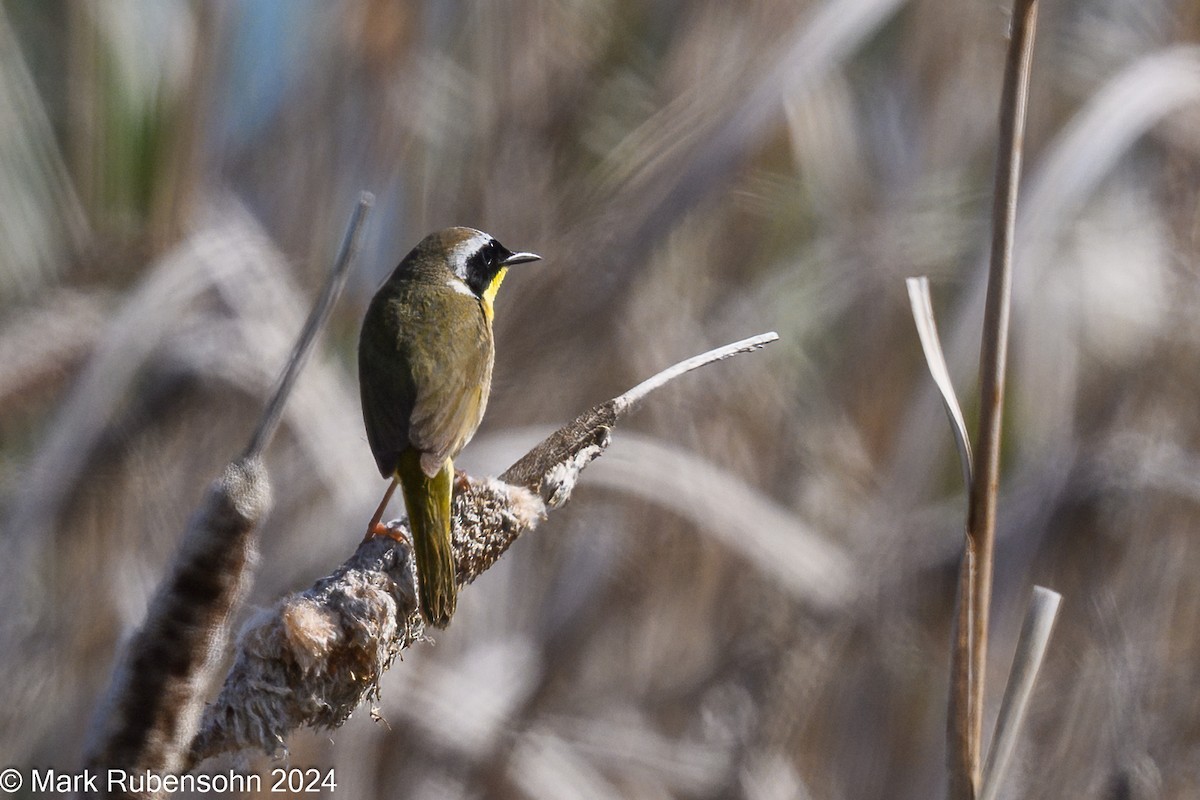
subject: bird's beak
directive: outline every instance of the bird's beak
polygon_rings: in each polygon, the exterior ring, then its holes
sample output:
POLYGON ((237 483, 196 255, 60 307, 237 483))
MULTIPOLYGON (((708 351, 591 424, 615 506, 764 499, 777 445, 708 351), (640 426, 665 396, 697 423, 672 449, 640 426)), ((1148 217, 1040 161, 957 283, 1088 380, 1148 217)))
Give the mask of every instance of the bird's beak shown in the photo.
POLYGON ((508 267, 518 264, 541 260, 540 256, 536 254, 528 252, 518 252, 511 254, 501 262, 501 266, 508 267))

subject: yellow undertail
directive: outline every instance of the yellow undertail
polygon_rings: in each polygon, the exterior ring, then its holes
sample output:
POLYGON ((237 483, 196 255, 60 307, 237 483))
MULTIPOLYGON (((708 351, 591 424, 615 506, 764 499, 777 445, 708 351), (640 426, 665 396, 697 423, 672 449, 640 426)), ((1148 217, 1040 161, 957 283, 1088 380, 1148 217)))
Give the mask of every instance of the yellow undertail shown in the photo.
POLYGON ((438 628, 446 628, 455 609, 457 592, 456 571, 451 544, 450 516, 453 469, 451 461, 447 460, 438 474, 432 478, 427 477, 420 467, 420 452, 409 448, 400 457, 396 472, 404 498, 412 534, 417 571, 421 612, 427 623, 438 628))

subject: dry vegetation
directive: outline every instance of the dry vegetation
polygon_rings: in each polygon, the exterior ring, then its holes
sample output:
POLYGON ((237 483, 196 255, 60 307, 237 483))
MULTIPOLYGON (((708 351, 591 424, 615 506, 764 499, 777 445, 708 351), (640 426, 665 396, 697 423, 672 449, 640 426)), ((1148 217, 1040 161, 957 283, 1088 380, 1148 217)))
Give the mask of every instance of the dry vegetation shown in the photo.
MULTIPOLYGON (((498 305, 496 382, 487 420, 459 464, 475 474, 497 474, 548 430, 680 358, 765 330, 779 330, 779 344, 672 384, 629 420, 562 509, 463 593, 452 627, 406 654, 383 679, 376 723, 366 707, 342 728, 294 736, 287 764, 337 768, 338 793, 357 798, 933 798, 945 792, 945 725, 952 604, 965 505, 957 458, 912 325, 903 278, 929 274, 951 373, 972 419, 1007 16, 1004 3, 939 0, 580 2, 50 2, 5 0, 0 22, 0 765, 77 767, 122 642, 135 629, 203 491, 245 444, 363 188, 378 196, 357 270, 265 456, 274 498, 244 616, 329 571, 352 551, 381 490, 360 424, 351 354, 366 299, 406 249, 431 228, 472 224, 546 260, 509 278, 498 305)), ((1200 793, 1200 149, 1200 10, 1182 0, 1043 0, 1034 64, 1016 264, 986 730, 991 724, 1031 585, 1051 586, 1066 598, 1005 797, 1190 798, 1200 793)), ((275 762, 253 753, 212 765, 266 773, 275 762)))

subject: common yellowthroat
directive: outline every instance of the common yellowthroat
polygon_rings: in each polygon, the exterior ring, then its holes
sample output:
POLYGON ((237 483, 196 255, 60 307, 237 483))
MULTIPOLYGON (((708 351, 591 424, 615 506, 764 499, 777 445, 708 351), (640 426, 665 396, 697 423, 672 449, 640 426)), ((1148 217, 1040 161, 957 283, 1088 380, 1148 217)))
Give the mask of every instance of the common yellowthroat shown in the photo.
POLYGON ((381 474, 392 480, 369 526, 368 535, 388 533, 379 522, 398 483, 401 488, 409 518, 419 583, 421 613, 429 624, 444 629, 456 608, 456 569, 451 548, 450 506, 454 471, 452 462, 479 427, 488 400, 494 357, 492 324, 494 299, 509 267, 541 259, 534 253, 510 251, 485 232, 463 227, 453 227, 428 235, 406 256, 373 297, 364 318, 359 341, 359 376, 362 410, 368 441, 381 474))

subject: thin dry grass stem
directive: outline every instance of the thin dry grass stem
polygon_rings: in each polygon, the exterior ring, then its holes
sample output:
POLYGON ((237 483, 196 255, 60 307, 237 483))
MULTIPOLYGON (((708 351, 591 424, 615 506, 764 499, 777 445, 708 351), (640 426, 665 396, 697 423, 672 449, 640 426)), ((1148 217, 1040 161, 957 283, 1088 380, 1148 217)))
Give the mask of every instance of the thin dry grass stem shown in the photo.
POLYGON ((978 581, 975 545, 968 535, 965 539, 958 579, 950 671, 950 696, 948 704, 946 733, 948 743, 947 754, 951 793, 950 797, 974 797, 974 788, 971 778, 979 755, 972 745, 973 735, 973 717, 971 711, 971 694, 973 685, 972 658, 974 635, 973 624, 975 619, 972 590, 978 581))
POLYGON ((317 334, 323 329, 344 286, 349 270, 359 251, 363 227, 374 199, 373 194, 363 191, 350 221, 336 260, 299 336, 274 392, 243 454, 244 459, 258 458, 274 434, 282 418, 284 406, 294 384, 310 353, 317 334))
MULTIPOLYGON (((216 701, 208 707, 185 764, 190 768, 215 755, 252 747, 273 753, 284 747, 287 736, 300 727, 334 728, 340 726, 364 700, 378 696, 378 681, 402 650, 421 638, 423 629, 417 608, 413 569, 405 522, 388 523, 394 537, 369 537, 336 571, 307 590, 285 598, 250 622, 240 636, 237 658, 216 701)), ((757 349, 775 338, 767 333, 690 359, 666 370, 622 396, 593 407, 542 441, 496 479, 467 479, 454 495, 452 510, 452 543, 461 584, 469 583, 493 565, 521 534, 535 527, 548 509, 566 502, 583 468, 607 448, 614 424, 637 404, 647 393, 699 366, 757 349)))
POLYGON ((993 236, 980 359, 980 411, 975 468, 970 491, 967 525, 968 553, 973 554, 974 567, 960 574, 974 579, 960 597, 970 596, 970 633, 956 636, 954 659, 968 658, 969 697, 950 701, 954 713, 966 715, 966 725, 951 725, 955 733, 948 744, 951 798, 976 798, 980 784, 982 721, 992 578, 996 508, 998 495, 1003 400, 1011 300, 1012 253, 1026 113, 1038 0, 1016 0, 1000 108, 1000 127, 993 212, 993 236), (970 653, 960 652, 965 642, 970 653), (956 733, 965 732, 965 740, 956 733))
POLYGON ((1040 586, 1035 586, 1019 637, 1008 682, 998 716, 995 734, 990 748, 983 775, 981 800, 996 800, 1002 780, 1010 762, 1057 616, 1062 597, 1058 593, 1040 586))

